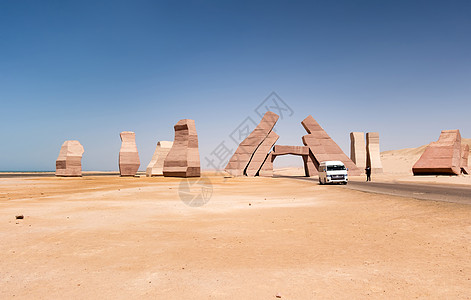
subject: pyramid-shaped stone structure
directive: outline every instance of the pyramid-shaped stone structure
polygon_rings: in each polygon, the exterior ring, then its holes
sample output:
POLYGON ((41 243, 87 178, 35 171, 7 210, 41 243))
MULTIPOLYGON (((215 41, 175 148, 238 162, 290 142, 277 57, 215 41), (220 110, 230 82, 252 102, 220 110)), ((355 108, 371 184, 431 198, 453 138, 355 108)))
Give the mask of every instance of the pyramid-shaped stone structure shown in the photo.
POLYGON ((310 152, 309 154, 317 170, 321 161, 342 161, 348 169, 348 174, 353 176, 357 175, 361 175, 361 171, 345 153, 341 149, 330 137, 311 115, 307 116, 301 123, 309 135, 302 136, 302 140, 304 145, 309 147, 310 152))
POLYGON ((443 130, 437 142, 433 142, 429 144, 422 155, 412 168, 414 175, 459 175, 462 171, 462 165, 465 159, 462 153, 461 136, 459 130, 443 130))
MULTIPOLYGON (((257 126, 240 144, 226 166, 225 171, 233 176, 239 176, 248 175, 246 171, 253 157, 256 153, 258 149, 269 135, 279 118, 278 115, 270 111, 267 111, 260 122, 257 126)), ((256 162, 253 163, 249 170, 250 176, 255 176, 258 172, 261 166, 260 163, 265 161, 271 147, 274 143, 268 148, 269 142, 262 146, 263 150, 259 152, 256 157, 256 162), (262 162, 263 155, 265 157, 262 162)), ((270 141, 273 139, 277 140, 278 137, 272 134, 270 141)))

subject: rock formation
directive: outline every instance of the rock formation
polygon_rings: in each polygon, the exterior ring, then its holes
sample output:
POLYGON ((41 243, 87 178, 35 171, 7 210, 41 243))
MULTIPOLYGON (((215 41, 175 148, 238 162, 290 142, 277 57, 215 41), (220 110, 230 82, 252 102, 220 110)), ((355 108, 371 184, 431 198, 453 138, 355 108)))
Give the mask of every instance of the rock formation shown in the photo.
POLYGON ((75 140, 68 140, 63 143, 58 157, 56 161, 56 169, 55 176, 74 177, 78 177, 82 176, 81 160, 84 152, 84 149, 80 142, 75 140))
POLYGON ((309 177, 313 176, 318 175, 318 170, 315 165, 310 155, 306 156, 308 157, 303 156, 304 167, 305 173, 306 176, 309 177))
POLYGON ((303 146, 293 146, 279 145, 275 145, 273 149, 272 156, 272 164, 277 156, 287 155, 291 155, 300 156, 303 158, 304 168, 305 174, 307 177, 316 175, 318 172, 309 156, 309 147, 303 146))
POLYGON ((151 160, 147 167, 146 171, 146 175, 147 177, 158 176, 162 176, 163 174, 163 170, 164 162, 174 142, 170 141, 159 141, 157 144, 155 151, 151 160))
POLYGON ((272 152, 270 152, 267 157, 259 171, 258 175, 261 177, 273 177, 273 159, 272 152))
POLYGON ((366 143, 367 155, 367 165, 370 166, 373 175, 374 174, 383 173, 383 169, 380 156, 379 136, 379 132, 370 132, 366 134, 367 145, 366 143))
POLYGON ((367 163, 367 156, 365 142, 365 137, 363 132, 351 132, 350 134, 351 148, 350 157, 351 159, 360 170, 365 170, 367 163))
POLYGON ((470 174, 470 171, 468 165, 469 149, 469 145, 465 144, 462 144, 461 151, 461 172, 468 175, 470 174))
POLYGON ((275 145, 273 151, 273 156, 289 155, 304 156, 308 156, 309 154, 309 147, 305 146, 295 146, 279 145, 275 145))
POLYGON ((462 159, 461 150, 462 150, 461 143, 461 136, 459 130, 443 130, 440 135, 439 140, 428 145, 425 151, 419 159, 414 165, 412 169, 414 175, 459 175, 461 172, 462 159))
MULTIPOLYGON (((225 171, 234 176, 239 176, 246 175, 245 171, 251 160, 256 151, 272 130, 277 121, 279 117, 278 115, 272 112, 268 111, 264 116, 256 128, 250 133, 248 137, 241 142, 233 155, 226 166, 225 171)), ((261 151, 258 155, 262 156, 261 151)), ((269 154, 267 152, 265 155, 269 154)))
POLYGON ((201 170, 198 143, 198 138, 195 125, 195 121, 190 119, 181 119, 174 127, 175 133, 175 137, 173 145, 164 161, 163 174, 166 177, 200 177, 201 170))
POLYGON ((252 177, 256 176, 263 164, 267 158, 270 150, 279 138, 279 135, 272 130, 257 149, 253 155, 246 169, 245 174, 248 176, 252 177))
POLYGON ((334 160, 343 162, 348 169, 349 175, 361 175, 361 171, 353 162, 330 137, 318 123, 314 120, 313 116, 309 116, 301 122, 308 134, 302 137, 304 145, 309 147, 310 152, 309 155, 317 170, 321 161, 330 161, 334 160))
POLYGON ((134 176, 136 175, 140 165, 140 162, 137 147, 135 140, 135 132, 125 131, 120 133, 122 143, 119 154, 119 168, 121 176, 134 176))
POLYGON ((277 156, 290 154, 303 157, 305 176, 312 176, 318 174, 319 161, 332 160, 339 160, 343 162, 349 170, 349 175, 360 175, 361 172, 311 116, 303 120, 302 124, 309 134, 303 137, 304 146, 294 146, 274 145, 278 138, 278 135, 272 131, 279 117, 277 114, 269 111, 263 117, 261 121, 245 140, 240 143, 236 151, 227 164, 225 171, 234 176, 243 176, 241 175, 253 176, 257 175, 267 177, 273 176, 273 161, 277 156), (273 151, 269 151, 273 146, 273 151))

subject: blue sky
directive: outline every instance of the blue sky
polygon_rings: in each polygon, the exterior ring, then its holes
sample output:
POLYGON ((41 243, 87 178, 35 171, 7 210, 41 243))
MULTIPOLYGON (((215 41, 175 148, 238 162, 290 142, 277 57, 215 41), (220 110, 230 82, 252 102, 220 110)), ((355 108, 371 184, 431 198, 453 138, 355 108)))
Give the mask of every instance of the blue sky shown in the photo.
MULTIPOLYGON (((199 138, 202 167, 207 167, 204 161, 221 141, 230 141, 229 136, 246 117, 259 121, 254 110, 272 91, 276 92, 294 112, 280 120, 276 128, 280 137, 278 144, 300 145, 305 132, 300 123, 310 113, 349 155, 349 131, 379 131, 382 150, 416 147, 437 140, 442 129, 460 129, 463 137, 471 139, 471 1, 366 1, 0 1, 0 77, 1 125, 0 170, 53 170, 61 144, 68 139, 78 139, 86 149, 82 161, 84 170, 117 170, 121 130, 135 131, 141 162, 141 169, 145 169, 159 140, 173 140, 173 125, 182 118, 195 119, 199 138)), ((301 165, 301 160, 282 159, 279 165, 301 165)))

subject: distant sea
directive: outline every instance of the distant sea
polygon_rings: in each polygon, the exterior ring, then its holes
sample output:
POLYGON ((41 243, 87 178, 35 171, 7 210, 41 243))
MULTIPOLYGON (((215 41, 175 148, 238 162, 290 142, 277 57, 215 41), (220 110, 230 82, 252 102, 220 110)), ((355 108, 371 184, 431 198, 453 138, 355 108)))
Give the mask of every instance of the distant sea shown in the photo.
POLYGON ((22 171, 14 170, 15 171, 10 170, 6 170, 4 171, 0 171, 0 173, 40 173, 51 172, 55 172, 55 170, 48 170, 34 171, 20 170, 22 171))

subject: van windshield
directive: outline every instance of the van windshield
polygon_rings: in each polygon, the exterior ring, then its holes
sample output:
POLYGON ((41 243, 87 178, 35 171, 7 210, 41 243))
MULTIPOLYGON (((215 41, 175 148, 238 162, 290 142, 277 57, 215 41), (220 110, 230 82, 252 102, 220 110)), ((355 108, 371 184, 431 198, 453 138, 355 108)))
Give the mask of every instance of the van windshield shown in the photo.
POLYGON ((328 166, 327 167, 327 171, 333 171, 346 170, 345 166, 343 165, 330 165, 328 166))

